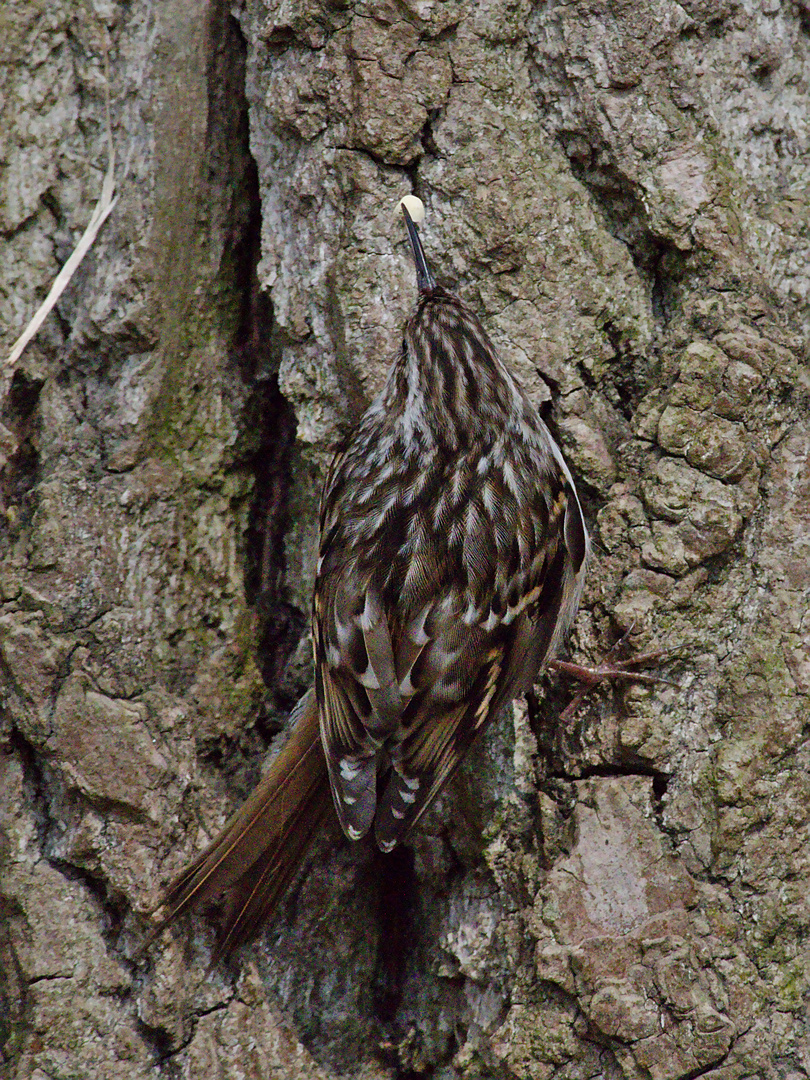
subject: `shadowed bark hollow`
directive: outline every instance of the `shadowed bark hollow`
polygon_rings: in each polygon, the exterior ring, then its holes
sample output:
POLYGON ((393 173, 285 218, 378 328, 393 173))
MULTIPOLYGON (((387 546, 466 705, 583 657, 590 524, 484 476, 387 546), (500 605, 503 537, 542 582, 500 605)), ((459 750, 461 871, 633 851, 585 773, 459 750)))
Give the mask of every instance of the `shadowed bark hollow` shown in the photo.
POLYGON ((0 371, 0 1074, 28 1078, 280 1077, 676 1080, 810 1077, 808 999, 810 420, 806 353, 810 40, 804 3, 481 0, 477 3, 168 0, 158 4, 20 3, 0 23, 0 340, 8 353, 89 221, 107 164, 107 86, 120 201, 53 312, 15 367, 0 371), (213 931, 204 916, 187 919, 134 964, 158 890, 211 838, 248 791, 282 735, 287 711, 312 678, 308 626, 318 495, 332 448, 381 386, 415 290, 397 200, 412 191, 427 203, 423 237, 436 275, 478 311, 503 356, 548 418, 578 479, 597 549, 569 652, 594 663, 630 628, 633 649, 675 649, 659 685, 603 688, 563 725, 568 687, 549 675, 486 736, 408 849, 388 859, 328 834, 273 921, 233 968, 206 972, 213 931))

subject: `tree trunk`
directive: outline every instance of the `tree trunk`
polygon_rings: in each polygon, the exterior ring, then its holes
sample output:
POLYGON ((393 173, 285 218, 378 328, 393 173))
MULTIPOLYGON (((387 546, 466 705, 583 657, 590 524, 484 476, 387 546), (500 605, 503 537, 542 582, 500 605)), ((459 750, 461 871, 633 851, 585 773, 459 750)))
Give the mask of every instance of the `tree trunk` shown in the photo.
POLYGON ((607 0, 365 3, 189 0, 117 4, 20 1, 2 24, 0 156, 0 327, 6 355, 85 229, 108 165, 107 84, 119 202, 51 315, 15 367, 0 369, 0 1058, 3 1076, 27 1078, 391 1077, 674 1080, 809 1076, 808 991, 810 422, 806 359, 810 6, 802 2, 607 0), (205 845, 254 784, 311 672, 308 619, 319 491, 332 449, 380 387, 416 291, 397 200, 412 191, 427 203, 423 236, 436 276, 471 304, 559 437, 595 535, 595 556, 569 652, 580 662, 597 662, 630 629, 625 649, 676 649, 658 668, 666 682, 598 690, 566 723, 558 718, 574 691, 555 675, 489 732, 409 848, 387 858, 327 834, 276 917, 235 966, 206 971, 214 932, 204 915, 186 919, 133 963, 161 887, 205 845))

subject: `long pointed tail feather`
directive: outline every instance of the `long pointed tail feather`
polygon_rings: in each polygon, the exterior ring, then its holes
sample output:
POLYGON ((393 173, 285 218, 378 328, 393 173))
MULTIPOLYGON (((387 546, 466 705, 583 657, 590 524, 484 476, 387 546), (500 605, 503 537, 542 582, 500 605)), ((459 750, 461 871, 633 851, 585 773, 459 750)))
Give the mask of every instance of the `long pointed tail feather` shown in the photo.
POLYGON ((225 902, 212 964, 233 952, 269 917, 280 901, 307 852, 315 834, 332 807, 326 764, 320 740, 317 706, 313 689, 300 700, 293 714, 294 725, 287 742, 275 759, 268 773, 210 846, 170 883, 157 909, 165 912, 137 955, 141 955, 170 922, 186 911, 224 894, 225 902))

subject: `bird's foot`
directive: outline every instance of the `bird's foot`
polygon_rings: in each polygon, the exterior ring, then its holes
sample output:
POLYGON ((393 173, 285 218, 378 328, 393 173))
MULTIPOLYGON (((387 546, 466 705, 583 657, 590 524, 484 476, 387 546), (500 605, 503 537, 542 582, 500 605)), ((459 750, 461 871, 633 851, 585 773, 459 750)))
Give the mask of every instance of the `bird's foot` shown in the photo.
POLYGON ((631 631, 628 631, 613 647, 608 654, 604 663, 592 668, 568 661, 553 659, 547 662, 547 668, 575 678, 583 684, 582 688, 560 715, 560 720, 564 721, 570 719, 590 692, 606 680, 621 679, 647 684, 664 683, 671 685, 679 685, 671 680, 636 670, 638 668, 649 667, 660 663, 678 651, 677 648, 658 650, 640 654, 619 660, 613 658, 616 652, 626 640, 631 631))

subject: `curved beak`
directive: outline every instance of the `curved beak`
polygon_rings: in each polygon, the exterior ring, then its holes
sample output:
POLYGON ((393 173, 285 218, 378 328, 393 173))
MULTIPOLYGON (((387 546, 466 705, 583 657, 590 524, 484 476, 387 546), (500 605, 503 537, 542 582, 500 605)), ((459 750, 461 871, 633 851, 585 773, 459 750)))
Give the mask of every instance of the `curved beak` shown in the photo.
POLYGON ((420 293, 426 293, 435 288, 435 282, 427 264, 417 227, 404 204, 402 208, 412 248, 417 278, 417 286, 420 293))

